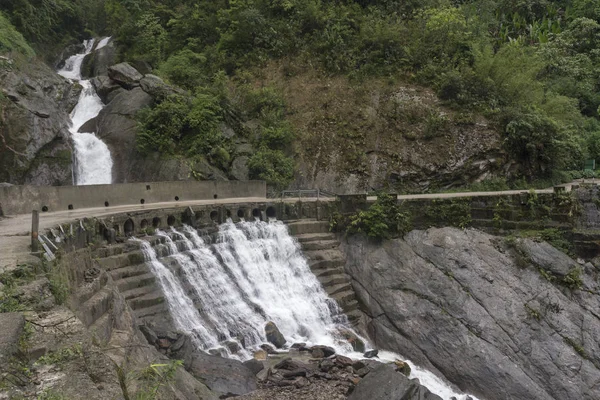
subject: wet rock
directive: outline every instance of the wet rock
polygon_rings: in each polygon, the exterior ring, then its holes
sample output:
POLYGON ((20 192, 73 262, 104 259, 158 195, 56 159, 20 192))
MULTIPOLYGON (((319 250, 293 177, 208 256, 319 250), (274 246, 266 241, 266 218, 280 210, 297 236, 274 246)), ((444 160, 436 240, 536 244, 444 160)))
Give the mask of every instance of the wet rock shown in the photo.
POLYGON ((364 342, 356 335, 353 331, 344 329, 340 332, 346 339, 351 345, 354 351, 362 353, 364 353, 366 349, 364 342))
POLYGON ((230 352, 235 354, 241 350, 241 348, 238 342, 234 341, 228 341, 224 343, 225 347, 227 347, 230 352))
POLYGON ((300 342, 302 343, 294 343, 291 347, 292 349, 296 349, 301 350, 299 349, 304 348, 306 347, 306 343, 304 343, 300 342))
POLYGON ((265 326, 265 332, 267 340, 271 343, 277 348, 281 348, 286 344, 286 340, 277 327, 274 322, 268 322, 265 326))
POLYGON ((335 349, 331 347, 327 346, 317 345, 318 346, 314 346, 311 348, 313 355, 314 358, 320 358, 327 357, 331 356, 335 354, 335 349), (323 355, 319 357, 315 356, 315 351, 316 352, 318 352, 316 354, 323 354, 323 355))
POLYGON ((347 400, 362 400, 366 399, 379 400, 393 399, 414 400, 419 400, 423 399, 432 400, 443 400, 438 396, 433 394, 426 388, 420 385, 418 380, 411 380, 396 371, 391 365, 381 364, 357 384, 347 400))
POLYGON ((403 361, 397 360, 393 363, 396 367, 396 371, 400 372, 406 376, 410 376, 411 370, 411 368, 409 364, 403 361))
POLYGON ((260 361, 256 359, 253 359, 243 362, 244 365, 254 373, 254 375, 258 375, 264 368, 264 364, 260 361))
POLYGON ((227 352, 223 347, 219 347, 217 348, 209 349, 208 352, 210 355, 218 357, 225 358, 227 357, 227 352))
POLYGON ((366 351, 363 356, 366 358, 373 358, 378 356, 378 351, 377 349, 373 349, 373 350, 366 351))
POLYGON ((202 353, 196 352, 185 360, 185 368, 195 377, 205 384, 211 391, 219 393, 225 396, 239 396, 257 389, 255 374, 247 367, 239 361, 225 358, 208 355, 202 353))
POLYGON ((278 351, 271 345, 266 343, 259 346, 263 350, 268 354, 279 354, 278 351))
POLYGON ((90 54, 86 55, 82 63, 81 73, 83 78, 86 79, 103 75, 107 75, 109 66, 114 64, 116 60, 116 49, 112 40, 102 48, 94 50, 90 54))
POLYGON ((167 349, 171 346, 171 342, 167 339, 163 339, 165 338, 161 339, 158 339, 157 344, 157 345, 159 348, 160 349, 167 349))
POLYGON ((136 69, 127 62, 123 62, 109 67, 108 70, 108 75, 111 79, 119 84, 126 89, 132 89, 137 86, 138 86, 140 81, 143 77, 136 69))

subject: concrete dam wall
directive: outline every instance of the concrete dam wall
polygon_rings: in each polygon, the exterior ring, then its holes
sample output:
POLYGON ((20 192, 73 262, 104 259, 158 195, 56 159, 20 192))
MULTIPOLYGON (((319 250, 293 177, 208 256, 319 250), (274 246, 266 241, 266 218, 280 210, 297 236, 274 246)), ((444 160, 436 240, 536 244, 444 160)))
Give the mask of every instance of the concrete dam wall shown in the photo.
POLYGON ((26 214, 35 209, 45 212, 137 204, 145 204, 192 200, 205 200, 229 198, 266 198, 266 183, 261 181, 174 181, 172 182, 157 182, 102 185, 70 186, 12 186, 0 187, 0 215, 9 215, 26 214))

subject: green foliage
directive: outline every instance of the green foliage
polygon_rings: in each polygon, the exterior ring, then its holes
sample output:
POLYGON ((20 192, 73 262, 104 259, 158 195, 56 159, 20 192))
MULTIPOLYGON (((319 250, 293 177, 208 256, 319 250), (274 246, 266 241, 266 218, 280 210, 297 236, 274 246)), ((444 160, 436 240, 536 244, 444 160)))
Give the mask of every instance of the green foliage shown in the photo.
POLYGON ((588 356, 583 346, 573 339, 568 337, 564 337, 564 341, 569 345, 583 358, 587 359, 589 357, 588 356))
POLYGON ((461 228, 465 228, 470 225, 472 219, 471 214, 471 199, 454 199, 450 200, 432 200, 423 213, 428 217, 430 221, 433 221, 435 226, 453 226, 461 228))
MULTIPOLYGON (((173 156, 177 154, 184 154, 191 157, 198 155, 208 155, 224 143, 220 128, 223 110, 220 104, 220 99, 211 93, 199 91, 196 95, 190 98, 180 95, 171 95, 153 107, 141 110, 138 115, 140 129, 137 138, 137 147, 143 153, 157 152, 166 156, 173 156)), ((221 162, 227 157, 223 157, 223 150, 215 150, 221 162)))
POLYGON ((82 357, 82 348, 80 344, 76 344, 69 347, 65 347, 55 351, 49 353, 39 358, 35 363, 39 365, 58 365, 63 364, 72 360, 82 357))
POLYGON ((346 229, 347 234, 364 233, 368 236, 377 240, 389 239, 395 237, 401 237, 411 229, 412 225, 410 216, 407 212, 402 212, 401 208, 397 203, 396 196, 387 194, 379 194, 376 201, 365 211, 359 211, 355 214, 349 217, 346 229))
POLYGON ((136 392, 134 396, 129 398, 139 400, 151 400, 159 398, 159 392, 161 388, 169 384, 174 380, 177 369, 183 366, 183 361, 179 360, 172 360, 167 363, 157 364, 152 364, 138 373, 140 379, 144 381, 145 387, 136 392))
POLYGON ((248 162, 249 174, 251 179, 265 180, 268 184, 273 186, 278 189, 286 188, 293 178, 294 170, 294 164, 292 159, 288 157, 280 150, 273 150, 262 148, 252 155, 248 162))
POLYGON ((581 289, 583 282, 581 277, 582 271, 579 267, 575 267, 566 275, 562 278, 560 283, 565 286, 572 290, 581 289))
POLYGON ((30 57, 34 55, 34 52, 24 38, 7 19, 4 14, 0 11, 0 54, 5 54, 14 52, 20 54, 30 57))

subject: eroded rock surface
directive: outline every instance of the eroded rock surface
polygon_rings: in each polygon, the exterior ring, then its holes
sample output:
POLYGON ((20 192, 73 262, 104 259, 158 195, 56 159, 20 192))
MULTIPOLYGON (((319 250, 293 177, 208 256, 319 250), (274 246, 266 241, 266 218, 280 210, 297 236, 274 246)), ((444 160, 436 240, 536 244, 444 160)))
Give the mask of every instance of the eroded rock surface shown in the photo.
POLYGON ((16 60, 6 57, 0 57, 0 90, 2 94, 0 102, 0 180, 17 184, 52 185, 67 185, 72 183, 72 153, 68 128, 70 121, 68 114, 76 103, 81 87, 62 78, 47 66, 38 60, 16 60))
MULTIPOLYGON (((353 277, 353 285, 369 318, 368 328, 377 347, 397 351, 421 365, 446 377, 464 390, 488 400, 536 399, 541 400, 590 400, 600 398, 600 346, 597 340, 600 334, 598 307, 599 291, 595 273, 582 276, 582 290, 573 290, 548 281, 539 271, 539 265, 523 266, 513 248, 503 239, 474 230, 445 228, 411 232, 404 239, 375 244, 358 237, 351 238, 344 247, 347 255, 346 271, 353 277)), ((551 246, 525 241, 519 245, 540 260, 563 260, 571 268, 573 261, 551 246)))

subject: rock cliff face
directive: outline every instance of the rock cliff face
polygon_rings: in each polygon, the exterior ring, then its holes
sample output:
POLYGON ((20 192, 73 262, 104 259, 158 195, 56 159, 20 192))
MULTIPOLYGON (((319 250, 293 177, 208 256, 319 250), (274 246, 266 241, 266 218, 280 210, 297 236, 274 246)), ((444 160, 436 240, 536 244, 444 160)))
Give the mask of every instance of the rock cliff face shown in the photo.
POLYGON ((0 181, 16 184, 51 185, 72 185, 72 152, 69 140, 69 114, 77 101, 81 87, 70 83, 40 61, 34 59, 28 60, 0 57, 0 181))
POLYGON ((541 400, 575 400, 600 398, 600 345, 597 340, 600 334, 598 271, 589 263, 581 267, 570 258, 549 245, 526 240, 509 241, 474 230, 444 228, 410 232, 404 239, 375 244, 358 237, 351 238, 344 246, 348 261, 346 267, 366 314, 369 333, 379 347, 399 352, 419 364, 443 375, 462 389, 488 400, 532 399, 541 400), (579 286, 578 272, 582 268, 581 289, 569 289, 579 286))

